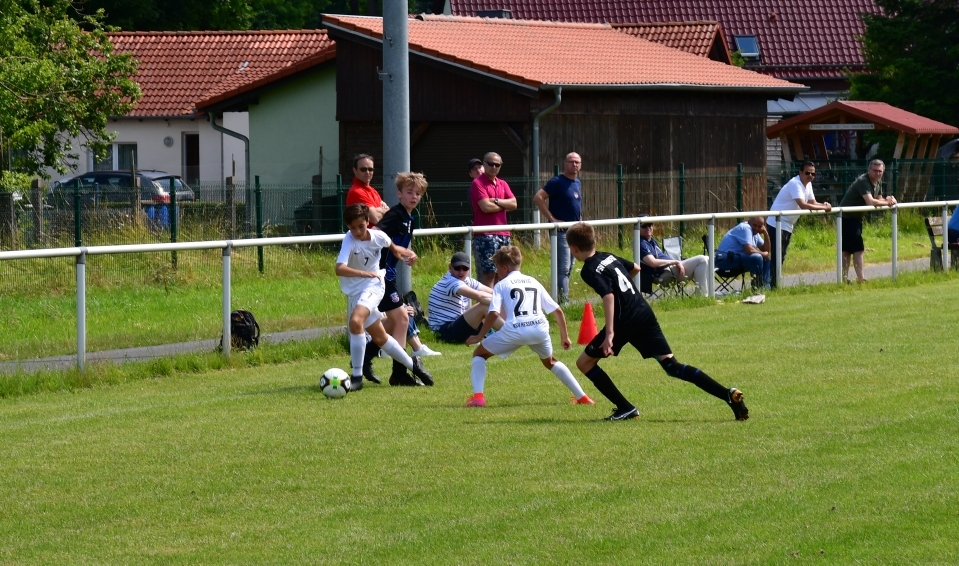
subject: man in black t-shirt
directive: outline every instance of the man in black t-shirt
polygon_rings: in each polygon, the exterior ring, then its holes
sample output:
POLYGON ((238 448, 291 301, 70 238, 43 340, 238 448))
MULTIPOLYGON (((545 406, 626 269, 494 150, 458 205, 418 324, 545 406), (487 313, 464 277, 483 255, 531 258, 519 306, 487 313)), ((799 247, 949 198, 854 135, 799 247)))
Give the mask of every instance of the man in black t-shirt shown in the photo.
POLYGON ((577 361, 577 366, 602 394, 616 405, 607 419, 612 421, 638 418, 639 412, 621 393, 606 373, 598 364, 599 360, 618 353, 627 344, 631 344, 645 358, 655 357, 668 375, 692 383, 707 392, 725 401, 733 410, 736 420, 747 420, 748 414, 742 392, 735 388, 725 388, 701 370, 695 367, 679 363, 673 355, 651 308, 635 287, 633 280, 640 272, 640 266, 630 261, 608 253, 595 250, 595 233, 590 225, 578 223, 567 231, 567 241, 572 255, 583 263, 581 274, 583 280, 599 294, 603 301, 605 325, 587 346, 577 361))

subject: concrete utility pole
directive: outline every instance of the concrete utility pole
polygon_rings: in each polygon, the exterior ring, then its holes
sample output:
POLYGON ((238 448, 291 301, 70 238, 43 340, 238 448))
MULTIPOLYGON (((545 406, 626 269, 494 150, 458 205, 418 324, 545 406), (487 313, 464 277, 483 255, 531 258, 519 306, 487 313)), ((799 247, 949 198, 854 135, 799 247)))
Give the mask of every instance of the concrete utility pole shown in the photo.
MULTIPOLYGON (((383 196, 385 201, 392 206, 398 203, 395 185, 396 173, 410 170, 409 68, 408 41, 408 3, 404 0, 382 0, 383 22, 383 69, 379 74, 383 83, 383 196)), ((405 293, 411 289, 411 274, 409 268, 400 263, 397 275, 397 285, 400 292, 405 293)))

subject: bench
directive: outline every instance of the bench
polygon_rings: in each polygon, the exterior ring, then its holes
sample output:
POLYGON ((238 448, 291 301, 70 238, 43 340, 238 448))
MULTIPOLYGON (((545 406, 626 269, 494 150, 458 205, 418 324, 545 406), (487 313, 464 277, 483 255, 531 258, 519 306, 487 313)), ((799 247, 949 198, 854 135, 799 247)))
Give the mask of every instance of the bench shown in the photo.
MULTIPOLYGON (((943 270, 942 251, 942 244, 944 231, 942 223, 942 218, 938 216, 925 218, 925 224, 931 245, 930 260, 930 266, 932 270, 939 271, 943 270)), ((950 263, 952 269, 959 269, 959 243, 950 243, 948 247, 951 260, 950 263)))

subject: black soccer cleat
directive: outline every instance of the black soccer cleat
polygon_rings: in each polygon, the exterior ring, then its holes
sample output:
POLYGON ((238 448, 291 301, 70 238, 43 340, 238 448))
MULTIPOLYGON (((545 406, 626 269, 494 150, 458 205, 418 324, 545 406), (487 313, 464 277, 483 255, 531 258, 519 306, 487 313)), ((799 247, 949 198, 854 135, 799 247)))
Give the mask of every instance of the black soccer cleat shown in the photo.
POLYGON ((351 377, 350 382, 349 391, 353 392, 354 391, 360 391, 363 387, 363 375, 355 377, 351 377))
POLYGON ((735 388, 730 388, 728 395, 728 403, 734 413, 735 417, 737 421, 746 421, 749 417, 749 413, 744 401, 744 396, 742 392, 735 388))
POLYGON ((395 360, 393 362, 393 369, 389 381, 389 386, 422 386, 425 384, 416 377, 407 373, 407 368, 401 363, 395 360))
POLYGON ((627 409, 622 409, 614 408, 610 415, 603 420, 612 421, 635 419, 639 417, 638 409, 632 407, 627 409))
POLYGON ((426 370, 420 357, 412 357, 413 365, 412 373, 417 378, 426 386, 434 386, 434 380, 431 374, 426 370))
POLYGON ((370 341, 366 347, 362 369, 362 375, 373 384, 381 384, 382 380, 373 372, 372 361, 377 355, 380 350, 380 348, 370 341))

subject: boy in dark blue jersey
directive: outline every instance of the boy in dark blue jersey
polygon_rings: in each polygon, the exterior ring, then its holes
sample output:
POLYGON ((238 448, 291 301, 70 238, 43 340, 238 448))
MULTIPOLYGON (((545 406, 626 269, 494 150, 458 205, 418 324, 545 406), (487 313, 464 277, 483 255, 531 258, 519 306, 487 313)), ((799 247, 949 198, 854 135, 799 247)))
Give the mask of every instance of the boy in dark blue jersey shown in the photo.
MULTIPOLYGON (((412 213, 425 193, 428 185, 422 173, 403 172, 396 175, 396 184, 399 200, 398 204, 389 209, 375 227, 388 235, 394 244, 400 248, 411 249, 414 219, 412 213)), ((387 315, 383 325, 400 345, 405 349, 409 320, 409 315, 397 287, 397 264, 399 260, 389 249, 384 249, 380 264, 381 269, 385 269, 385 294, 377 309, 387 315)), ((424 367, 420 357, 413 357, 413 376, 409 375, 405 366, 398 363, 394 363, 388 383, 392 386, 412 386, 433 385, 434 380, 424 367)), ((363 367, 363 375, 376 383, 380 382, 372 372, 372 360, 379 350, 374 347, 368 347, 363 367)))
POLYGON ((734 412, 736 420, 748 420, 748 410, 744 402, 742 391, 722 386, 698 368, 679 363, 673 355, 651 308, 635 287, 633 280, 640 272, 640 266, 630 261, 608 253, 595 250, 595 233, 590 225, 578 223, 567 231, 567 241, 572 255, 583 263, 581 274, 583 280, 599 294, 603 301, 606 325, 588 345, 577 361, 577 366, 605 397, 615 404, 612 414, 605 419, 611 421, 638 418, 639 412, 620 392, 607 374, 598 364, 599 360, 619 353, 623 346, 630 344, 640 352, 643 358, 656 357, 668 375, 691 383, 726 402, 734 412))

